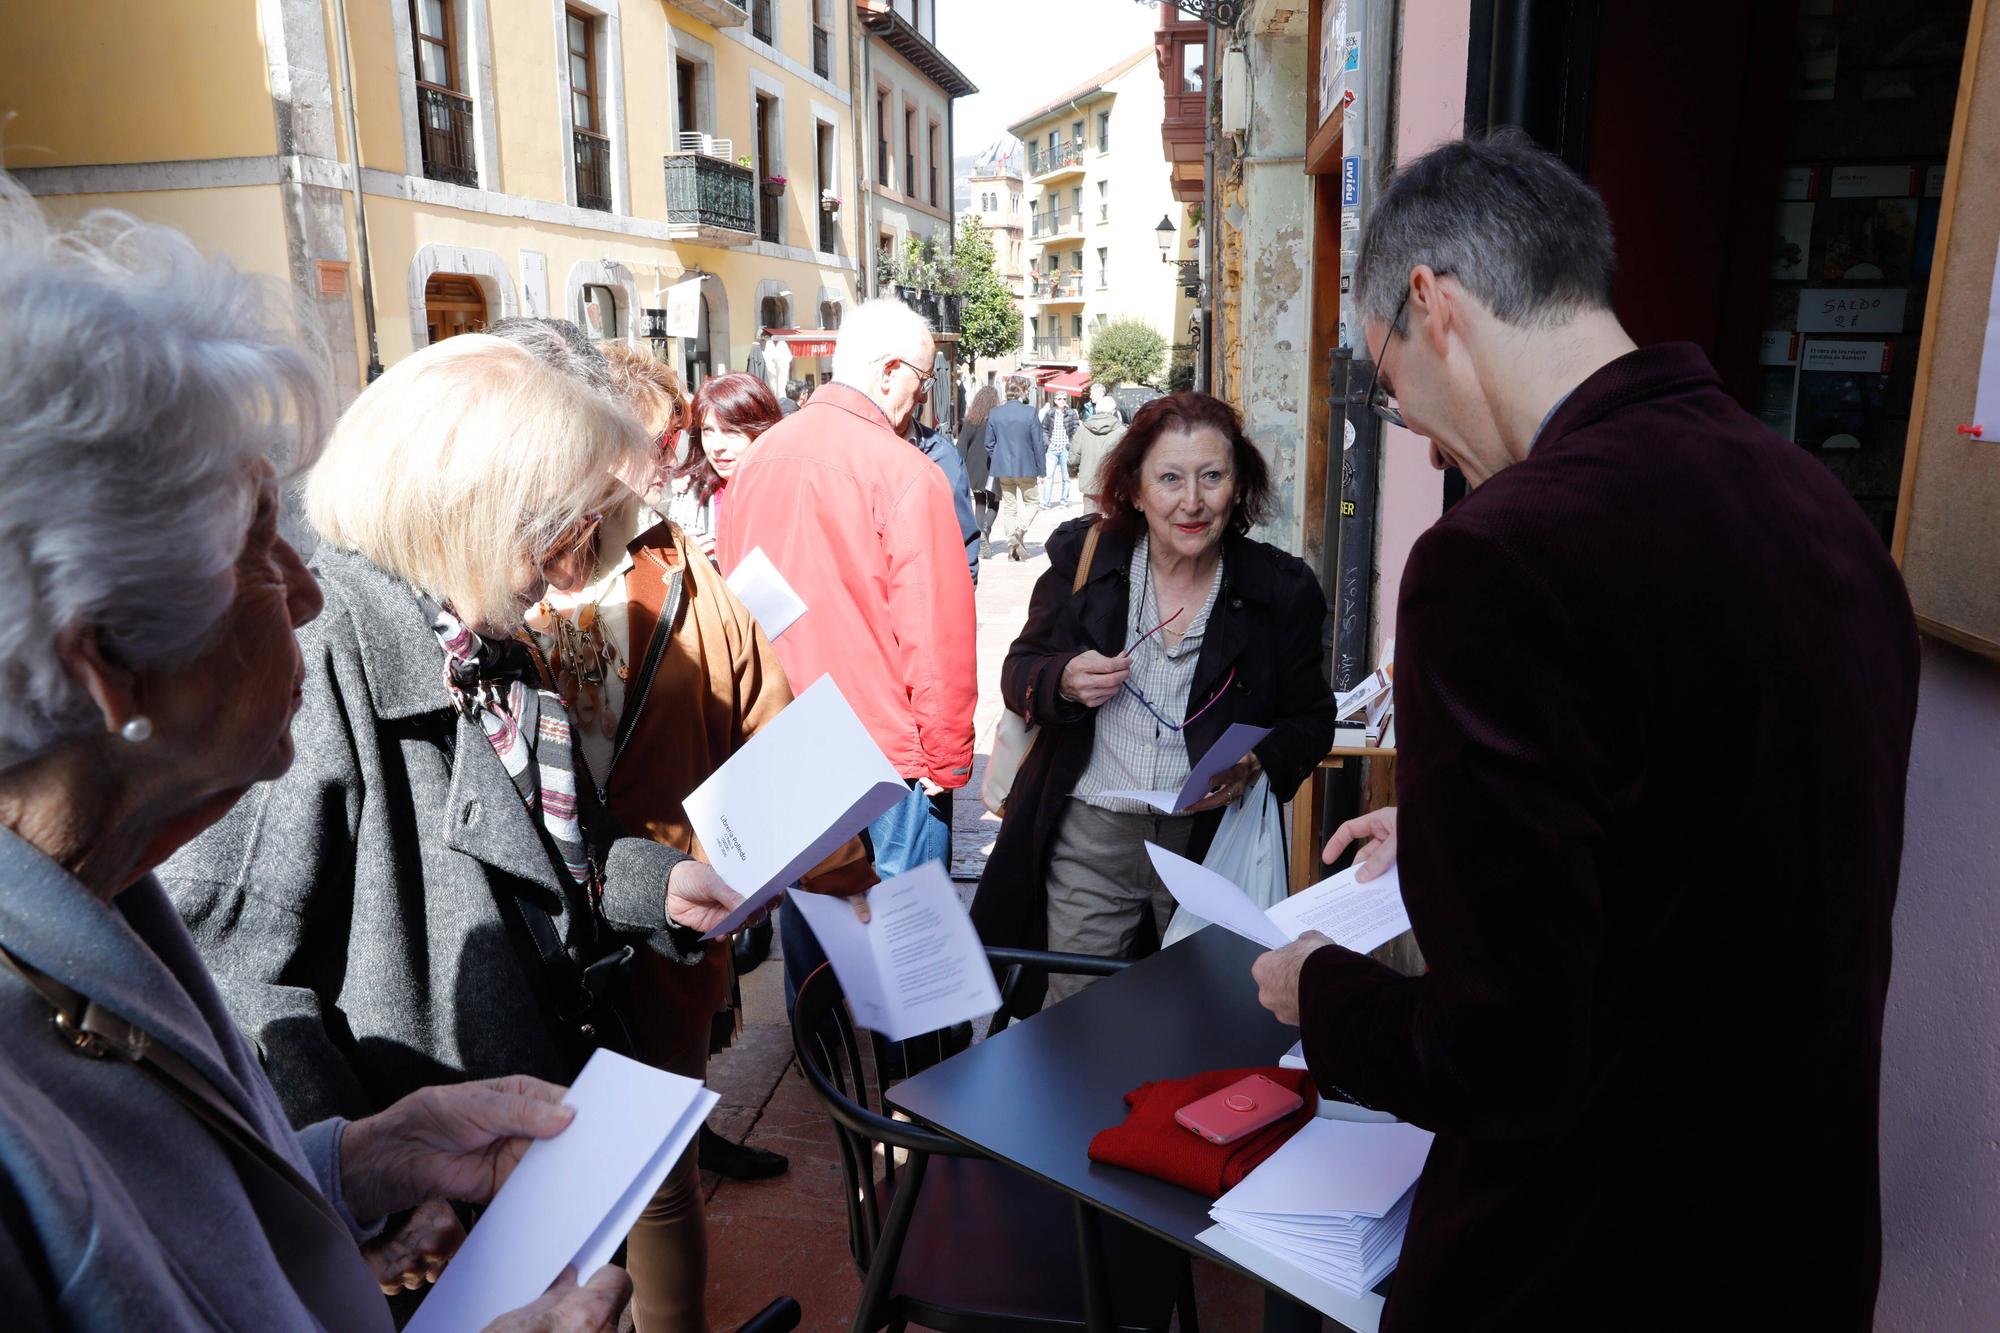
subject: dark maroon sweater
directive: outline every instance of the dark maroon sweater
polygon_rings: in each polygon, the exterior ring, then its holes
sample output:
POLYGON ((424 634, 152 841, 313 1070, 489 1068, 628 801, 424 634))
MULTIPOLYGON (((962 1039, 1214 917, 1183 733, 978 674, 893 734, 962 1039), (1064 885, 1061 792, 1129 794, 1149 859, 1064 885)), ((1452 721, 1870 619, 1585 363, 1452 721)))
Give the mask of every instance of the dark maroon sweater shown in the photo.
POLYGON ((1446 514, 1413 548, 1400 591, 1396 680, 1401 878, 1428 973, 1409 979, 1336 946, 1310 956, 1301 983, 1305 1051, 1319 1083, 1436 1131, 1383 1328, 1868 1328, 1879 1274, 1876 1085, 1919 658, 1912 613, 1897 571, 1861 512, 1814 456, 1768 431, 1731 400, 1696 347, 1669 344, 1630 353, 1592 376, 1555 412, 1527 460, 1503 471, 1446 514))

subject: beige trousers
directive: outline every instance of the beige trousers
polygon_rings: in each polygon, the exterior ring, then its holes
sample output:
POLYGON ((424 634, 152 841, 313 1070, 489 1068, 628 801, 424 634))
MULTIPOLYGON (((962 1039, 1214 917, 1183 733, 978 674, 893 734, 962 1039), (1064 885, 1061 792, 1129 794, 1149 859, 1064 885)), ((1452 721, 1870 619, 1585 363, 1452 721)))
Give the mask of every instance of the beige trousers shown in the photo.
MULTIPOLYGON (((1058 829, 1047 875, 1047 948, 1052 951, 1129 959, 1144 913, 1151 911, 1158 939, 1164 936, 1176 904, 1154 870, 1144 846, 1149 841, 1177 854, 1185 854, 1191 840, 1194 817, 1105 811, 1072 798, 1058 829)), ((1098 978, 1060 975, 1049 978, 1049 1001, 1053 1003, 1077 993, 1098 978)))
POLYGON ((1038 477, 1003 477, 998 479, 1001 494, 995 527, 996 533, 1011 538, 1024 538, 1027 529, 1038 507, 1036 497, 1038 477))

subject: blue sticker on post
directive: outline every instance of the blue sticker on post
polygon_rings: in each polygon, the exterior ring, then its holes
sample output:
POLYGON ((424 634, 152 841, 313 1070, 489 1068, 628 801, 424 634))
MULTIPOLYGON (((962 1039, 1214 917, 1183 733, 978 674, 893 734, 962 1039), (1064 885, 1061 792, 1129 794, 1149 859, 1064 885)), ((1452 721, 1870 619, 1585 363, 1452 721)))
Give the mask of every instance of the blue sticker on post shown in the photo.
POLYGON ((1358 207, 1360 202, 1360 160, 1358 156, 1348 156, 1343 158, 1342 171, 1342 207, 1358 207))

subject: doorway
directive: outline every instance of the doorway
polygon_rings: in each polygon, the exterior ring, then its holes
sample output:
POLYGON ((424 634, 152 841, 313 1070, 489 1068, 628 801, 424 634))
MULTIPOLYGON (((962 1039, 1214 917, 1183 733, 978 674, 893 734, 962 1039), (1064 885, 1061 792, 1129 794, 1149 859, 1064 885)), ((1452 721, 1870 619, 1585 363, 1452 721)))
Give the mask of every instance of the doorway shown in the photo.
POLYGON ((486 298, 476 279, 466 275, 438 273, 426 280, 424 292, 428 341, 434 344, 452 336, 481 331, 488 322, 486 298))

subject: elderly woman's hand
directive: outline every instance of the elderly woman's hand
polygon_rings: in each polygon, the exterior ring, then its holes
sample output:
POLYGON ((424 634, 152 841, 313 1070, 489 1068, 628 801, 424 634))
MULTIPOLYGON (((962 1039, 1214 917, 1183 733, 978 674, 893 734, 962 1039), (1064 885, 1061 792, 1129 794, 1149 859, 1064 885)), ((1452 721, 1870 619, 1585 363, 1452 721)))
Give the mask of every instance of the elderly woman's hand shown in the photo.
POLYGON ((465 1232, 449 1202, 435 1197, 418 1206, 400 1226, 362 1245, 362 1255, 384 1294, 393 1294, 400 1290, 416 1290, 437 1280, 444 1266, 464 1240, 465 1232))
POLYGON ((1125 656, 1109 658, 1094 650, 1087 650, 1073 657, 1065 667, 1060 681, 1060 692, 1064 698, 1091 708, 1100 706, 1118 692, 1130 673, 1130 658, 1125 656))
POLYGON ((426 1088, 405 1097, 378 1114, 349 1124, 342 1140, 342 1191, 354 1216, 364 1219, 388 1215, 437 1197, 483 1203, 491 1199, 534 1139, 552 1137, 568 1126, 575 1112, 561 1102, 567 1089, 525 1075, 426 1088))
POLYGON ((1182 812, 1186 814, 1199 813, 1225 806, 1241 798, 1262 771, 1261 761, 1253 754, 1214 777, 1208 795, 1182 812))
POLYGON ((723 922, 742 904, 742 897, 727 885, 709 865, 690 858, 674 866, 668 877, 666 907, 667 916, 673 923, 705 934, 723 922))
POLYGON ((531 1305, 510 1313, 490 1323, 484 1333, 613 1333, 631 1296, 632 1282, 624 1270, 607 1264, 580 1287, 573 1269, 565 1269, 548 1291, 531 1305))

